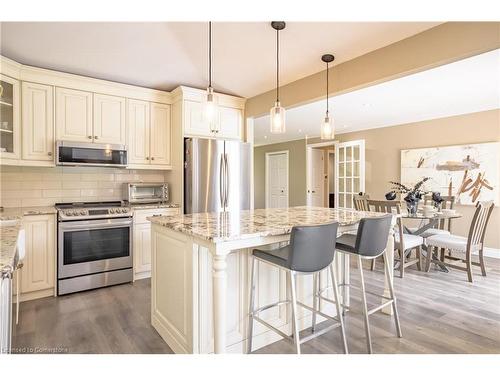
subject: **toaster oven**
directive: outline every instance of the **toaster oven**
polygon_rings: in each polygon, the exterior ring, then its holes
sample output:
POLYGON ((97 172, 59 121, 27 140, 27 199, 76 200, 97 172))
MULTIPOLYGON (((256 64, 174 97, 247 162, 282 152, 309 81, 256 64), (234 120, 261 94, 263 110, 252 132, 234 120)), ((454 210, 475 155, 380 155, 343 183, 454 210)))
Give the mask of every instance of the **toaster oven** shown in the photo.
POLYGON ((164 183, 129 183, 124 185, 124 199, 133 204, 136 203, 163 203, 168 202, 169 198, 168 184, 164 183))

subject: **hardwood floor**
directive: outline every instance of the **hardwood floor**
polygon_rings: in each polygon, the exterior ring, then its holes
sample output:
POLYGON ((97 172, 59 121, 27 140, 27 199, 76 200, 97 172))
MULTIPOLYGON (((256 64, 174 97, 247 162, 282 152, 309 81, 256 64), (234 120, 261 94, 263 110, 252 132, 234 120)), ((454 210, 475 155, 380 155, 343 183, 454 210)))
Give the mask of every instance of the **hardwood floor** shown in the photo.
MULTIPOLYGON (((370 317, 374 353, 500 353, 500 260, 487 259, 487 277, 482 277, 476 269, 474 284, 467 282, 465 273, 452 270, 448 275, 433 268, 427 273, 416 271, 413 267, 408 269, 403 280, 395 277, 395 284, 403 333, 403 338, 397 338, 393 319, 379 312, 370 317)), ((150 280, 146 279, 133 283, 55 298, 47 298, 21 303, 20 322, 13 332, 13 349, 19 352, 107 353, 171 353, 170 349, 150 325, 150 280)), ((350 353, 366 353, 363 321, 360 312, 360 294, 355 289, 351 296, 352 310, 346 314, 346 329, 350 353)), ((340 334, 337 329, 301 345, 303 353, 342 353, 340 334)), ((377 270, 373 272, 366 270, 365 275, 368 290, 375 289, 381 290, 383 286, 382 262, 377 262, 377 270)), ((283 340, 258 350, 257 353, 294 353, 293 345, 283 340)), ((352 279, 355 284, 358 280, 357 270, 352 265, 352 279)), ((379 302, 369 297, 369 301, 379 302)))

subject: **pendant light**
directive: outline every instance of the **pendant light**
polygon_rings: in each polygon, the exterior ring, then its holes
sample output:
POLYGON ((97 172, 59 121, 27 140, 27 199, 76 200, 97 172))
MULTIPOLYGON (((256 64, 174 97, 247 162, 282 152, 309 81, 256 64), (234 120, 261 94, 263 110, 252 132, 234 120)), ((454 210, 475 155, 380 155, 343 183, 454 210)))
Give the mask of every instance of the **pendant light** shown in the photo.
POLYGON ((209 124, 210 130, 211 132, 216 133, 218 132, 216 120, 217 116, 217 99, 214 93, 212 86, 212 22, 209 22, 209 39, 208 43, 209 47, 209 59, 208 83, 206 99, 204 103, 204 114, 205 122, 209 124))
POLYGON ((321 60, 326 63, 326 113, 325 117, 321 126, 321 139, 325 140, 329 140, 334 139, 335 133, 334 125, 334 121, 330 118, 329 111, 329 63, 334 62, 334 56, 330 54, 326 54, 322 56, 321 60))
POLYGON ((284 133, 286 129, 285 124, 285 109, 280 105, 279 96, 279 31, 284 29, 286 25, 285 22, 279 21, 272 21, 271 24, 272 28, 276 30, 276 101, 274 107, 271 108, 270 113, 270 132, 275 134, 284 133))

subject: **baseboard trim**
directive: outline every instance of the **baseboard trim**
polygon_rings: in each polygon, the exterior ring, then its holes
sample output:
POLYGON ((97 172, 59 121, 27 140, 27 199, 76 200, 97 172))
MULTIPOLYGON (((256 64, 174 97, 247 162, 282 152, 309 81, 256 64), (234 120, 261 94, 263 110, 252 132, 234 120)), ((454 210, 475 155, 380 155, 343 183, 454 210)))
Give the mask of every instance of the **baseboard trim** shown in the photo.
POLYGON ((500 259, 500 249, 485 247, 484 246, 483 253, 485 257, 500 259))

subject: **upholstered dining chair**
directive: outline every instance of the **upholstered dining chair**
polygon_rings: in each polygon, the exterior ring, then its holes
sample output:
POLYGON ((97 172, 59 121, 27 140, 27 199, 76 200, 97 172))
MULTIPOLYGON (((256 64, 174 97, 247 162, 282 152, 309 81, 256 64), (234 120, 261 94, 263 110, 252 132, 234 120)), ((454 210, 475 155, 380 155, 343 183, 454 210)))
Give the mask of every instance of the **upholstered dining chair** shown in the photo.
MULTIPOLYGON (((395 249, 397 249, 399 254, 400 263, 399 265, 400 277, 404 278, 404 269, 416 263, 418 271, 422 269, 421 247, 424 242, 423 237, 415 235, 404 233, 402 219, 398 216, 397 223, 397 229, 394 234, 395 244, 395 249), (407 255, 411 255, 412 249, 416 249, 416 259, 407 259, 407 255)), ((401 214, 401 202, 396 201, 368 200, 369 205, 374 207, 374 212, 379 212, 397 214, 401 214)))
POLYGON ((482 275, 486 277, 486 272, 483 254, 484 243, 484 239, 488 223, 494 206, 493 201, 477 202, 475 212, 471 222, 468 238, 449 234, 438 234, 427 238, 426 243, 428 247, 427 255, 426 270, 429 271, 431 262, 440 263, 449 267, 467 272, 468 282, 473 282, 472 269, 472 265, 480 266, 482 275), (442 260, 432 259, 433 252, 440 248, 448 249, 456 253, 465 254, 465 259, 462 257, 457 257, 451 254, 447 255, 442 254, 442 260), (447 259, 456 262, 465 263, 465 268, 454 263, 445 262, 447 259), (476 254, 479 258, 479 262, 472 262, 472 256, 476 254))
MULTIPOLYGON (((353 198, 353 204, 354 208, 358 211, 370 211, 370 206, 368 203, 369 199, 370 199, 368 194, 361 194, 361 193, 358 195, 354 195, 353 198)), ((372 271, 375 270, 376 262, 376 258, 372 258, 374 259, 371 259, 371 266, 370 268, 372 271)))

